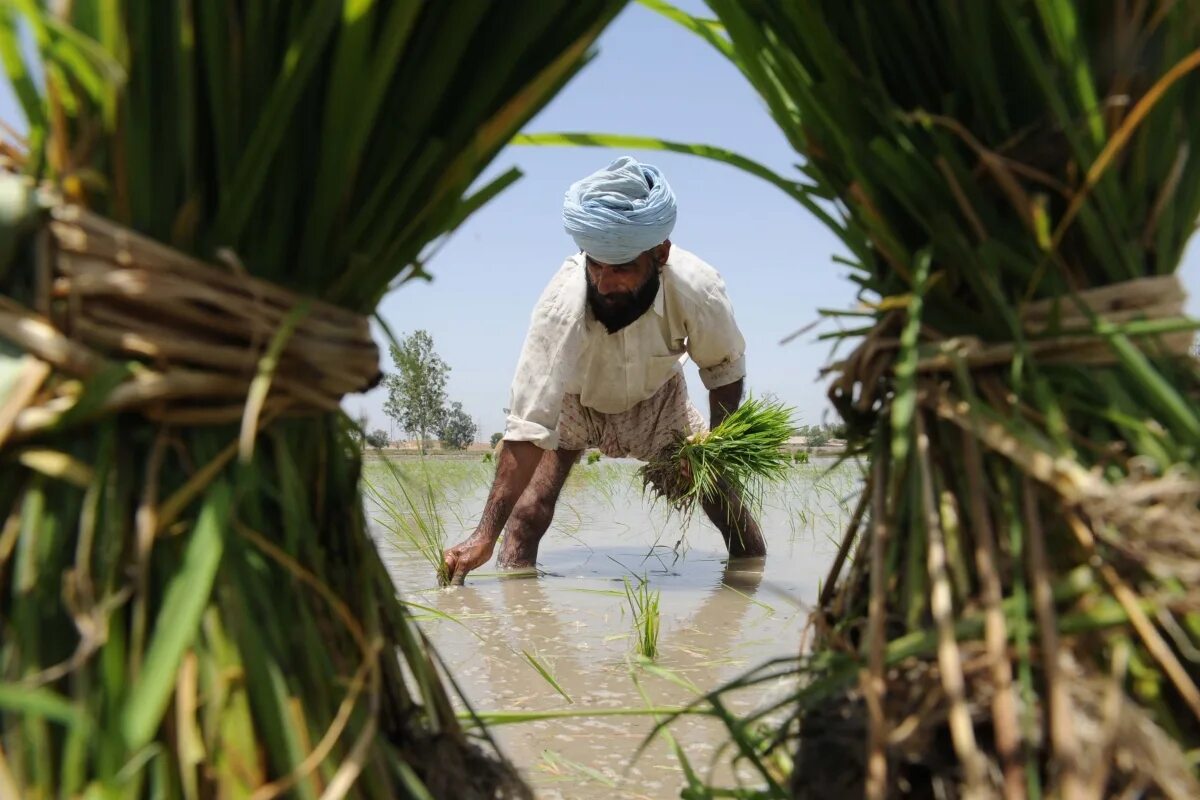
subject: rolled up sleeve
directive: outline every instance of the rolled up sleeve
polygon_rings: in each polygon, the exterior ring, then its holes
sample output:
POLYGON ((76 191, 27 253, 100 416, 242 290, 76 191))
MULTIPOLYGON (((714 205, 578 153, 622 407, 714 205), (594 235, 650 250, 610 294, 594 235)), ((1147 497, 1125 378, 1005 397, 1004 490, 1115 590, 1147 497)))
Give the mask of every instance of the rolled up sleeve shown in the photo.
POLYGON ((552 284, 534 309, 510 392, 510 404, 504 436, 507 441, 529 441, 546 450, 555 450, 559 444, 556 430, 568 377, 578 361, 583 339, 583 319, 577 304, 564 297, 563 287, 552 284))
POLYGON ((699 368, 699 373, 704 386, 710 390, 733 383, 744 378, 746 374, 745 341, 734 317, 732 305, 725 290, 723 282, 718 281, 710 290, 688 327, 687 351, 689 355, 699 368))

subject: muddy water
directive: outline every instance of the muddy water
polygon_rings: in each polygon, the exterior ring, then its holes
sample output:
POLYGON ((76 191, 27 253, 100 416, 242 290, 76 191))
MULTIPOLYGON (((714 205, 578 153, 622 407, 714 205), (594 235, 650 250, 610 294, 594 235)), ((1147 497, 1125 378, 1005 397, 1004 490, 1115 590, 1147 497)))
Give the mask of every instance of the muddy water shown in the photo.
MULTIPOLYGON (((761 517, 770 555, 764 560, 728 563, 719 534, 706 520, 694 519, 685 529, 680 518, 645 500, 633 479, 635 464, 606 461, 577 467, 560 500, 553 526, 540 547, 538 574, 524 577, 502 576, 491 563, 469 578, 466 587, 436 590, 430 565, 407 544, 377 527, 382 553, 405 598, 458 619, 417 614, 474 709, 513 711, 627 709, 684 705, 697 696, 687 683, 707 692, 768 659, 796 654, 810 603, 825 575, 858 486, 856 469, 845 465, 828 474, 829 464, 797 465, 788 484, 766 497, 761 517), (633 618, 624 593, 624 581, 643 579, 661 593, 661 631, 656 665, 670 672, 648 670, 637 664, 633 618), (561 689, 561 693, 530 664, 530 657, 545 667, 561 689)), ((540 798, 675 798, 685 783, 681 765, 664 736, 656 737, 634 758, 655 724, 652 716, 579 717, 505 725, 493 731, 503 751, 518 764, 540 798)), ((441 491, 439 510, 451 543, 468 533, 482 507, 490 468, 457 466, 441 477, 435 461, 428 472, 441 491)), ((693 768, 703 777, 726 786, 755 781, 752 772, 736 774, 718 753, 726 738, 719 723, 707 717, 688 716, 669 727, 693 768)), ((783 680, 733 696, 732 708, 743 714, 784 694, 788 687, 783 680)))

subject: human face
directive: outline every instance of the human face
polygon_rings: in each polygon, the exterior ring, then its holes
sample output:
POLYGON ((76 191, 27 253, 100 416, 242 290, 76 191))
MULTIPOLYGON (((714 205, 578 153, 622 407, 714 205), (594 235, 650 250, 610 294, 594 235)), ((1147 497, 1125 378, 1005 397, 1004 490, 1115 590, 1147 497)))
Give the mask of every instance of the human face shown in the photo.
POLYGON ((659 288, 659 262, 654 251, 646 251, 632 261, 621 264, 604 264, 585 256, 585 266, 587 281, 587 298, 593 314, 611 334, 627 326, 642 316, 653 303, 659 288))

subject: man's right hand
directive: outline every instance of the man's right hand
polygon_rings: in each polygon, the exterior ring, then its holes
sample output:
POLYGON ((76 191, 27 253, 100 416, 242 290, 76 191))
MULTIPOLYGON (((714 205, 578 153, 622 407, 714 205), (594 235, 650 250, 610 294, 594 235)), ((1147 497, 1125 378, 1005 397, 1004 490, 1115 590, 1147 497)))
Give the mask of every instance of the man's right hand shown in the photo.
POLYGON ((444 553, 445 573, 451 585, 463 585, 467 573, 487 563, 492 557, 496 542, 494 538, 475 533, 462 542, 448 549, 444 553))

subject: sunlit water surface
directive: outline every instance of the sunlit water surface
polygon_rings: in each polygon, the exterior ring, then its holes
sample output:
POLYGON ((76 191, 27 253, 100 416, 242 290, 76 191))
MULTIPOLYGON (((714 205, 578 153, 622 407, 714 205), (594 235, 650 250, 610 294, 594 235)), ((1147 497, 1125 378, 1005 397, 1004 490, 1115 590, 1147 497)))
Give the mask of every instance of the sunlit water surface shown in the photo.
MULTIPOLYGON (((380 463, 368 464, 367 477, 410 519, 402 520, 368 500, 367 510, 384 559, 404 599, 439 612, 413 611, 475 709, 512 711, 626 709, 685 705, 696 698, 688 683, 705 692, 724 684, 767 659, 796 655, 807 616, 857 497, 860 475, 853 464, 830 469, 832 462, 796 465, 788 482, 767 494, 760 517, 769 548, 765 562, 728 562, 719 534, 700 514, 685 528, 679 516, 644 498, 632 462, 607 460, 577 467, 560 499, 553 526, 542 542, 536 576, 512 577, 499 574, 493 562, 470 576, 465 587, 438 589, 431 564, 397 530, 414 523, 394 479, 380 463), (624 584, 644 579, 661 594, 661 630, 656 665, 668 671, 641 669, 634 654, 636 634, 624 584), (540 674, 531 661, 543 666, 562 691, 540 674)), ((492 734, 542 798, 675 798, 684 784, 682 768, 666 738, 658 735, 638 754, 656 720, 651 716, 578 717, 496 726, 492 734)), ((418 485, 428 476, 437 513, 450 544, 469 533, 478 517, 491 477, 491 465, 465 461, 393 462, 418 485)), ((690 716, 675 720, 669 730, 699 774, 728 786, 754 779, 751 771, 736 776, 718 750, 728 740, 721 725, 708 717, 690 716)), ((732 708, 743 714, 782 695, 790 687, 782 680, 731 697, 732 708)))

